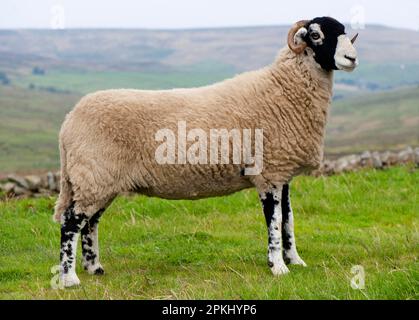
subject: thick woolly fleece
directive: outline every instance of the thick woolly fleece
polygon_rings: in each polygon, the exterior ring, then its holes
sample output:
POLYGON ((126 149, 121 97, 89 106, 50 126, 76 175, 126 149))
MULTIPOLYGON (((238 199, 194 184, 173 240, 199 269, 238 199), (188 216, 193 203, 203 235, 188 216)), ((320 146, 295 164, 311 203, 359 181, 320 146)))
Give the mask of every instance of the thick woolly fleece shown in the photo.
POLYGON ((101 91, 85 96, 67 116, 60 132, 61 176, 61 192, 55 208, 55 220, 60 221, 62 215, 73 201, 75 214, 83 213, 89 218, 105 207, 121 192, 134 190, 144 194, 171 199, 191 199, 228 194, 254 186, 261 194, 269 192, 275 186, 281 186, 289 182, 295 175, 319 167, 323 154, 323 140, 328 111, 332 94, 333 73, 324 71, 314 60, 312 50, 308 47, 304 53, 298 55, 284 47, 273 64, 260 70, 242 74, 217 84, 199 88, 156 91, 129 90, 125 89, 101 91), (263 169, 260 175, 252 176, 242 175, 243 165, 193 165, 189 164, 161 165, 155 161, 155 150, 161 143, 154 140, 157 130, 168 128, 177 133, 178 121, 186 121, 188 130, 199 128, 209 133, 211 129, 263 129, 263 169))

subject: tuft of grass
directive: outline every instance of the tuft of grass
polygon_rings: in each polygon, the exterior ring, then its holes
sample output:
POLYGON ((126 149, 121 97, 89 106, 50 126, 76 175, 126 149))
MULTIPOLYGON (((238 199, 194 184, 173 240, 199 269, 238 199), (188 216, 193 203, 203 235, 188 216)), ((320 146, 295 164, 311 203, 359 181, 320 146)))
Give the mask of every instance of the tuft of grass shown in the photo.
POLYGON ((73 289, 57 290, 51 288, 51 268, 58 263, 59 249, 59 226, 50 220, 55 198, 13 200, 0 203, 0 299, 418 299, 418 192, 419 178, 418 171, 410 167, 399 167, 384 171, 369 170, 326 178, 299 177, 293 180, 291 194, 295 215, 297 244, 301 255, 309 267, 290 266, 291 273, 277 278, 272 276, 266 262, 267 232, 256 191, 248 190, 226 197, 192 201, 170 201, 140 196, 118 198, 105 213, 100 225, 101 261, 107 273, 101 277, 87 275, 81 268, 79 255, 77 267, 82 286, 73 289), (365 270, 365 290, 355 290, 350 287, 351 269, 355 265, 361 265, 365 270))

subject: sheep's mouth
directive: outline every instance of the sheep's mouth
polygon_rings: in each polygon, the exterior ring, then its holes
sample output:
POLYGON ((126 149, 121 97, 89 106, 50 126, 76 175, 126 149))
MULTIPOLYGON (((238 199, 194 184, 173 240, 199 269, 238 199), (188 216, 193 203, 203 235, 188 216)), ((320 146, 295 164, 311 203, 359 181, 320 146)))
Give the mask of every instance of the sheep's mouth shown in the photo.
POLYGON ((352 67, 337 65, 337 67, 338 69, 343 71, 350 72, 355 71, 353 70, 357 67, 356 66, 352 66, 352 67))
POLYGON ((340 70, 348 72, 352 72, 358 65, 358 60, 354 60, 356 61, 350 61, 350 63, 344 63, 344 64, 336 62, 336 67, 340 70))

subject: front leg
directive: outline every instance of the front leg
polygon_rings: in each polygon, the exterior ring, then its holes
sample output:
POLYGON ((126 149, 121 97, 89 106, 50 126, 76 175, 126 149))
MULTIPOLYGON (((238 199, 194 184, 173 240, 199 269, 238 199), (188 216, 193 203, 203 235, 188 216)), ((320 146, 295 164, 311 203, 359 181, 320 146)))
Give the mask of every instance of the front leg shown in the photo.
POLYGON ((84 269, 88 271, 89 274, 100 275, 104 274, 104 270, 102 266, 99 261, 99 255, 98 232, 98 228, 99 220, 105 209, 102 209, 95 213, 85 225, 81 231, 81 235, 83 264, 84 269))
POLYGON ((281 200, 282 194, 282 186, 283 185, 271 188, 268 192, 260 193, 260 197, 262 204, 267 226, 268 230, 268 264, 274 275, 281 275, 289 272, 289 271, 283 259, 282 250, 282 236, 281 232, 282 228, 281 200))
POLYGON ((295 238, 294 231, 294 219, 290 201, 290 189, 288 184, 283 186, 282 193, 281 203, 282 211, 282 233, 283 253, 283 257, 284 261, 288 264, 294 264, 299 265, 306 266, 305 262, 301 259, 297 251, 295 238))

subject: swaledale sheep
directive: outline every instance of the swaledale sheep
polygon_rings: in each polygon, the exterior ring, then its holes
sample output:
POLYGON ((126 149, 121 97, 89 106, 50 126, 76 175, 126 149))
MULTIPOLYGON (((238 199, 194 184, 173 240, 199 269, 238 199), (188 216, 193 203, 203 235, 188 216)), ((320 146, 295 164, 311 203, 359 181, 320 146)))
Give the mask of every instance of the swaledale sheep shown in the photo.
MULTIPOLYGON (((67 116, 62 126, 60 135, 61 177, 61 192, 55 208, 54 218, 61 223, 61 279, 64 286, 72 286, 80 283, 75 271, 75 263, 78 234, 82 236, 83 266, 91 274, 103 274, 104 270, 99 262, 98 239, 98 224, 100 217, 116 196, 122 192, 132 191, 151 196, 172 199, 192 199, 229 194, 246 188, 255 187, 260 195, 269 235, 268 264, 275 276, 289 272, 286 263, 306 265, 297 252, 294 234, 294 225, 289 196, 289 183, 294 176, 318 168, 322 160, 324 134, 332 92, 334 70, 352 71, 358 65, 357 54, 352 42, 346 35, 344 26, 333 18, 323 17, 296 23, 288 34, 288 47, 282 49, 273 64, 258 71, 248 72, 216 84, 199 88, 160 91, 122 90, 101 91, 85 96, 67 116), (178 160, 185 157, 179 154, 177 163, 160 163, 156 157, 157 149, 163 144, 157 133, 163 129, 178 132, 179 123, 185 123, 189 129, 200 129, 192 135, 199 138, 199 133, 207 133, 213 129, 263 130, 263 166, 259 172, 247 174, 249 162, 229 163, 210 164, 200 161, 192 164, 178 160)), ((175 144, 181 153, 181 139, 175 144)), ((188 146, 193 141, 188 134, 188 146)), ((256 153, 256 146, 251 151, 256 153)))

